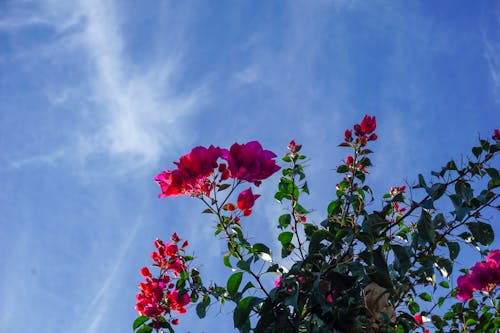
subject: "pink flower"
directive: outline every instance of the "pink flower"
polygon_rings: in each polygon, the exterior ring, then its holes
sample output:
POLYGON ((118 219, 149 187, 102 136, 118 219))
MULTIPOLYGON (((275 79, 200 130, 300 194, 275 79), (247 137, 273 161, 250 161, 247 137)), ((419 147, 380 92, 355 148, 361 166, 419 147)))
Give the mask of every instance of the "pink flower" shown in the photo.
POLYGON ((275 289, 276 288, 280 288, 279 287, 281 283, 282 277, 282 275, 278 276, 274 282, 275 289))
POLYGON ((500 140, 500 131, 499 129, 495 129, 493 134, 492 137, 493 140, 500 140))
POLYGON ((173 242, 177 242, 181 240, 180 239, 176 232, 174 232, 171 237, 171 239, 173 242))
POLYGON ((177 245, 173 244, 167 243, 165 247, 165 251, 166 255, 171 256, 177 255, 178 249, 177 245))
POLYGON ((141 275, 146 278, 152 276, 148 268, 149 267, 143 267, 140 271, 141 275))
POLYGON ((251 209, 254 205, 255 201, 261 195, 254 195, 252 192, 251 188, 248 188, 248 189, 241 192, 238 197, 237 201, 237 205, 239 209, 243 212, 245 216, 249 216, 251 213, 251 209))
POLYGON ((280 169, 276 164, 274 158, 277 156, 272 152, 268 150, 264 150, 258 141, 252 141, 245 144, 240 144, 236 143, 232 145, 229 151, 225 150, 222 151, 222 158, 228 161, 228 168, 231 174, 231 178, 234 178, 251 182, 258 186, 262 180, 267 178, 280 169))
POLYGON ((204 194, 208 195, 213 186, 207 179, 213 173, 215 168, 218 166, 217 161, 220 156, 221 158, 222 151, 220 148, 212 146, 208 148, 199 146, 192 149, 190 153, 181 157, 179 161, 173 163, 179 167, 175 170, 165 170, 156 176, 155 180, 160 186, 162 192, 158 197, 164 197, 182 195, 200 196, 204 194))
POLYGON ((471 273, 472 277, 471 281, 475 290, 489 291, 492 284, 494 280, 493 272, 495 268, 492 266, 496 264, 492 261, 489 262, 479 262, 474 265, 471 269, 471 273))
POLYGON ((345 133, 345 141, 348 142, 352 142, 353 138, 352 135, 352 131, 347 129, 346 128, 344 135, 345 133))
POLYGON ((169 305, 169 309, 176 311, 181 314, 183 314, 187 311, 185 306, 190 303, 190 299, 189 294, 185 293, 181 295, 180 296, 178 290, 175 289, 171 291, 166 294, 169 305))
POLYGON ((471 282, 472 277, 470 274, 466 274, 459 277, 458 277, 457 281, 457 285, 458 293, 456 294, 456 298, 462 301, 466 301, 471 298, 472 298, 472 294, 474 290, 474 287, 472 281, 471 282))
POLYGON ((490 252, 487 257, 486 262, 491 261, 495 262, 500 265, 500 250, 495 250, 491 252, 490 252))
POLYGON ((365 115, 365 116, 360 124, 361 130, 364 136, 365 135, 370 134, 375 131, 376 127, 376 121, 375 116, 371 117, 367 115, 365 115))
POLYGON ((355 124, 354 127, 354 131, 356 136, 362 136, 363 134, 363 132, 360 125, 359 124, 355 124))
POLYGON ((417 323, 422 325, 423 324, 422 315, 420 314, 416 314, 415 313, 414 318, 417 323))
POLYGON ((349 156, 346 157, 346 163, 347 165, 351 165, 354 161, 354 158, 353 157, 349 155, 349 156))
POLYGON ((496 286, 500 285, 500 250, 494 250, 488 254, 485 262, 477 262, 471 269, 471 273, 460 276, 457 280, 457 292, 456 296, 459 300, 464 301, 472 298, 472 293, 477 290, 488 292, 492 291, 496 286))

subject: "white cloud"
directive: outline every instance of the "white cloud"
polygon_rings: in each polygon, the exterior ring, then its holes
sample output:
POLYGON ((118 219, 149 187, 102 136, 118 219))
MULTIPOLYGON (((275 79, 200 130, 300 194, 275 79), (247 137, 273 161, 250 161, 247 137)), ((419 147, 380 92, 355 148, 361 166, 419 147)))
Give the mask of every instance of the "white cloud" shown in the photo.
POLYGON ((484 55, 487 61, 489 68, 490 75, 492 80, 493 88, 493 93, 497 102, 500 102, 500 43, 495 43, 487 37, 486 33, 483 32, 484 55))
POLYGON ((237 82, 244 84, 248 84, 253 83, 257 81, 259 77, 258 69, 255 67, 248 67, 236 73, 234 77, 237 82))
POLYGON ((61 149, 45 154, 37 155, 19 159, 15 160, 10 163, 10 166, 14 168, 21 168, 35 165, 40 164, 53 165, 61 159, 65 155, 65 151, 62 149, 61 149))
POLYGON ((170 148, 185 136, 180 133, 177 122, 180 118, 193 112, 197 107, 203 94, 203 88, 181 97, 172 90, 171 75, 181 66, 178 60, 168 57, 160 63, 155 63, 145 68, 138 68, 124 59, 123 38, 119 29, 120 25, 117 11, 112 7, 110 2, 92 1, 82 1, 82 7, 87 19, 87 24, 83 38, 88 53, 94 65, 95 75, 92 85, 98 105, 103 108, 104 116, 103 125, 96 134, 88 139, 85 147, 90 147, 94 151, 104 151, 112 155, 131 157, 127 161, 128 169, 156 162, 163 150, 170 148))
MULTIPOLYGON (((72 155, 67 160, 77 161, 84 169, 90 161, 105 157, 111 169, 126 173, 157 162, 161 155, 185 140, 192 140, 192 135, 187 135, 185 117, 195 113, 206 94, 206 88, 198 86, 186 93, 178 92, 175 77, 182 70, 181 53, 182 45, 169 45, 170 49, 151 55, 157 49, 133 51, 148 53, 148 58, 157 59, 146 64, 139 64, 131 60, 129 49, 125 49, 125 35, 121 29, 127 18, 110 2, 90 0, 70 3, 49 0, 34 4, 36 10, 10 8, 9 17, 0 18, 0 30, 17 31, 39 25, 47 27, 53 34, 53 38, 30 44, 31 50, 19 47, 10 57, 39 64, 47 60, 59 68, 64 65, 85 77, 70 84, 66 78, 53 77, 49 87, 43 89, 49 106, 63 109, 74 114, 78 113, 79 123, 74 124, 75 128, 66 128, 69 138, 63 149, 72 155)), ((29 163, 38 162, 43 163, 52 161, 49 157, 60 154, 51 152, 40 152, 40 158, 30 158, 29 163)), ((27 163, 27 158, 21 158, 12 164, 19 167, 27 163)), ((179 42, 182 38, 170 38, 179 42)))

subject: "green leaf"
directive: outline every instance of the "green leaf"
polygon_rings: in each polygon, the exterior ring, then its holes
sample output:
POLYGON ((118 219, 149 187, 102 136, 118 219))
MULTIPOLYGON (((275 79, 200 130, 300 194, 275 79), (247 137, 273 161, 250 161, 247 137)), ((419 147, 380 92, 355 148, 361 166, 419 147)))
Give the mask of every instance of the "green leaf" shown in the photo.
POLYGON ((218 186, 218 191, 222 191, 230 187, 232 185, 228 184, 222 184, 218 186))
POLYGON ((200 319, 205 317, 206 315, 206 309, 210 304, 210 299, 208 295, 204 295, 202 302, 198 303, 196 307, 196 312, 198 316, 200 319))
POLYGON ((447 188, 448 187, 444 184, 438 183, 439 184, 435 184, 429 189, 429 193, 427 194, 431 195, 431 196, 434 201, 440 198, 445 192, 447 188))
POLYGON ((429 302, 433 301, 432 300, 432 298, 430 294, 426 292, 419 294, 419 297, 423 300, 429 302))
POLYGON ((456 259, 460 251, 460 246, 458 242, 448 242, 447 244, 449 251, 450 258, 453 262, 456 259))
POLYGON ((324 230, 317 230, 317 231, 313 233, 309 246, 309 253, 312 254, 318 252, 320 248, 320 244, 323 240, 330 239, 332 235, 328 231, 324 230))
POLYGON ((290 224, 291 220, 291 215, 289 214, 284 214, 280 216, 278 222, 280 227, 285 228, 290 224))
POLYGON ((422 209, 421 215, 419 221, 418 219, 417 226, 418 234, 423 240, 428 242, 430 243, 434 243, 435 239, 435 231, 434 227, 432 223, 431 215, 424 209, 422 209))
POLYGON ((440 286, 444 288, 448 288, 450 287, 448 282, 446 281, 441 281, 439 284, 440 286))
POLYGON ((274 197, 277 201, 282 202, 283 199, 285 198, 290 199, 292 195, 284 193, 280 191, 278 191, 274 196, 274 197))
POLYGON ((236 265, 239 268, 244 271, 250 272, 251 263, 253 259, 253 257, 249 257, 249 258, 245 260, 243 259, 239 260, 236 265))
POLYGON ((302 192, 305 193, 310 194, 307 182, 304 182, 304 183, 301 188, 302 192))
POLYGON ((340 165, 337 169, 337 173, 344 174, 342 173, 347 173, 349 171, 349 167, 346 165, 340 165))
POLYGON ((499 179, 500 177, 500 175, 498 169, 494 168, 487 168, 486 171, 491 178, 495 179, 499 179))
POLYGON ((283 247, 284 246, 290 243, 293 237, 293 233, 288 231, 285 231, 279 234, 278 239, 281 243, 283 247))
POLYGON ((500 186, 500 179, 496 178, 497 179, 490 179, 488 182, 488 189, 491 190, 500 186))
POLYGON ((443 277, 448 278, 452 272, 453 267, 453 263, 449 260, 444 258, 438 258, 436 262, 436 264, 440 272, 443 276, 443 277))
POLYGON ((294 208, 295 211, 300 214, 306 214, 310 212, 308 211, 302 206, 298 203, 297 202, 294 208))
POLYGON ((327 211, 329 216, 332 214, 337 214, 339 211, 341 206, 341 202, 339 200, 335 200, 331 202, 330 202, 328 206, 327 211))
POLYGON ((147 321, 149 320, 149 317, 145 316, 140 316, 136 318, 133 323, 133 330, 135 330, 142 325, 147 321))
POLYGON ((223 259, 224 265, 230 268, 232 268, 232 266, 230 262, 230 259, 231 253, 226 253, 225 255, 224 253, 223 259))
POLYGON ((271 252, 269 248, 264 244, 260 243, 257 243, 252 246, 252 251, 255 253, 265 253, 270 254, 271 252))
POLYGON ((446 312, 443 316, 443 319, 447 320, 451 320, 455 316, 453 312, 451 311, 446 312))
POLYGON ((230 276, 227 282, 227 290, 230 296, 233 297, 235 293, 237 293, 239 287, 241 283, 243 275, 243 272, 236 272, 230 276))
POLYGON ((256 297, 252 296, 248 296, 239 301, 234 311, 233 315, 234 325, 237 328, 241 328, 249 320, 249 316, 251 311, 254 306, 261 303, 263 299, 256 297))
POLYGON ((471 186, 468 182, 462 181, 458 181, 455 185, 455 190, 458 196, 459 195, 464 201, 469 202, 473 197, 473 191, 471 186))
POLYGON ((482 148, 480 147, 473 147, 472 149, 472 153, 474 154, 476 158, 480 158, 478 157, 480 156, 482 152, 482 148))
POLYGON ((244 287, 241 292, 242 294, 249 289, 254 288, 256 287, 250 282, 247 282, 247 283, 244 287))
POLYGON ((394 252, 399 264, 399 274, 404 275, 410 267, 411 265, 410 256, 407 248, 404 247, 400 245, 392 245, 392 249, 394 252))
POLYGON ((137 333, 151 333, 153 331, 153 327, 146 325, 144 325, 140 327, 136 332, 137 333))
POLYGON ((366 167, 372 166, 372 164, 369 158, 365 157, 364 157, 359 160, 359 162, 360 164, 366 167))
POLYGON ((465 324, 467 326, 471 326, 477 323, 477 321, 471 318, 467 320, 465 324))
POLYGON ((418 186, 421 188, 426 188, 427 190, 427 185, 424 178, 422 174, 419 174, 418 177, 418 182, 419 182, 418 186))
POLYGON ((409 301, 408 304, 408 308, 411 313, 411 314, 415 314, 419 312, 420 312, 420 308, 419 304, 413 301, 409 301))
POLYGON ((494 232, 490 224, 485 223, 481 222, 469 222, 471 223, 467 223, 467 225, 475 240, 482 244, 486 246, 491 244, 493 242, 494 238, 494 232))

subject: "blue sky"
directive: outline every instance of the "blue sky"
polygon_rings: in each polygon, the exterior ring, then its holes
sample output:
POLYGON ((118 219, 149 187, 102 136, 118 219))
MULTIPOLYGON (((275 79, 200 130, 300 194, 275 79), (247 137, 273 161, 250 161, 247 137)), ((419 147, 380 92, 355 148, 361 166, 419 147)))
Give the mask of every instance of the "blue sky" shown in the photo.
MULTIPOLYGON (((377 115, 379 140, 374 144, 372 183, 379 197, 392 185, 414 180, 417 174, 439 168, 447 159, 466 157, 479 134, 489 136, 500 125, 500 3, 493 1, 222 1, 20 1, 4 0, 0 2, 0 200, 0 268, 0 331, 49 332, 128 332, 135 315, 134 298, 140 278, 138 270, 148 262, 155 237, 167 239, 174 230, 187 239, 206 280, 224 281, 226 273, 219 258, 225 247, 212 236, 212 223, 198 202, 184 198, 159 200, 153 177, 195 146, 213 144, 227 147, 234 142, 258 141, 281 156, 291 138, 304 144, 304 153, 309 156, 310 208, 316 208, 316 221, 320 220, 338 179, 332 170, 348 152, 336 149, 345 129, 367 114, 377 115)), ((247 221, 249 233, 266 240, 277 231, 274 223, 282 208, 271 200, 277 177, 262 184, 254 216, 247 221)), ((180 332, 231 332, 231 304, 220 310, 215 306, 203 322, 190 314, 181 319, 180 332)))

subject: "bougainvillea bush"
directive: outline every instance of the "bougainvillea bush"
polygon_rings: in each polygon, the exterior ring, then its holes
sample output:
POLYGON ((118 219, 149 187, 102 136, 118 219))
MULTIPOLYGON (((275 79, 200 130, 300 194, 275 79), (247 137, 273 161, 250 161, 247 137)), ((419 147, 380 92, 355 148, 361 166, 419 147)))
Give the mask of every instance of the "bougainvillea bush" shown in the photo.
POLYGON ((348 150, 344 162, 336 170, 340 176, 322 222, 315 223, 308 219, 309 208, 302 206, 301 200, 308 191, 301 145, 291 141, 280 165, 276 162, 276 154, 263 148, 259 142, 235 143, 228 149, 217 147, 197 147, 175 162, 176 169, 162 171, 155 179, 161 189, 160 197, 188 196, 199 200, 215 225, 215 236, 227 242, 227 253, 223 255, 221 265, 227 266, 228 278, 226 282, 205 284, 186 251, 189 244, 174 233, 168 242, 154 241, 155 251, 151 254, 152 268, 145 267, 140 270, 144 280, 139 286, 136 308, 140 315, 133 323, 133 329, 138 333, 166 330, 173 332, 183 312, 194 311, 202 319, 211 305, 221 303, 232 308, 234 327, 242 332, 496 332, 500 327, 500 262, 500 249, 489 249, 494 240, 493 223, 498 223, 500 177, 498 169, 493 166, 500 147, 500 132, 495 130, 491 139, 480 139, 469 160, 459 163, 452 160, 428 177, 419 174, 415 184, 388 186, 388 192, 376 201, 367 181, 371 166, 369 145, 377 139, 375 117, 366 115, 360 123, 345 131, 343 141, 339 146, 348 150), (268 246, 246 236, 245 219, 251 215, 256 200, 276 200, 284 206, 286 213, 277 218, 279 255, 272 254, 268 246), (262 182, 278 171, 282 173, 274 198, 266 198, 257 193, 262 182), (478 252, 478 262, 470 268, 459 265, 460 259, 472 250, 463 251, 465 246, 478 252), (273 276, 274 284, 269 283, 265 275, 273 276))

